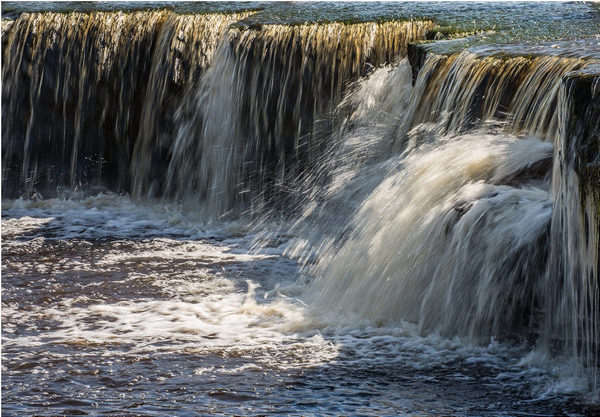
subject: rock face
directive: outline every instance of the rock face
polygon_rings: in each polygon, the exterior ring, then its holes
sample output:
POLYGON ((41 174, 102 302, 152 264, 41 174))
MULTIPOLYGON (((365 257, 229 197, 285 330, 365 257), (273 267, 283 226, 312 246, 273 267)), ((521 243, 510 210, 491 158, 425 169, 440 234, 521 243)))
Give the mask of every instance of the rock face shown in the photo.
POLYGON ((569 149, 571 153, 571 159, 564 155, 565 161, 575 172, 579 178, 582 206, 585 207, 587 201, 594 205, 596 216, 600 207, 600 64, 583 71, 578 71, 567 74, 563 80, 568 102, 567 112, 564 122, 562 136, 562 149, 569 149))
POLYGON ((587 261, 588 266, 581 271, 597 282, 600 265, 599 251, 600 195, 600 65, 585 70, 572 72, 565 75, 563 81, 562 92, 560 137, 556 145, 556 157, 560 165, 559 172, 555 172, 555 182, 558 192, 572 192, 577 191, 579 195, 579 221, 583 227, 581 239, 586 252, 590 257, 587 261), (573 176, 577 181, 569 185, 567 176, 573 176), (578 190, 565 189, 577 184, 578 190))
POLYGON ((428 52, 423 44, 413 44, 408 44, 407 51, 407 57, 411 66, 412 72, 413 85, 415 84, 418 74, 421 69, 425 63, 426 57, 428 52))

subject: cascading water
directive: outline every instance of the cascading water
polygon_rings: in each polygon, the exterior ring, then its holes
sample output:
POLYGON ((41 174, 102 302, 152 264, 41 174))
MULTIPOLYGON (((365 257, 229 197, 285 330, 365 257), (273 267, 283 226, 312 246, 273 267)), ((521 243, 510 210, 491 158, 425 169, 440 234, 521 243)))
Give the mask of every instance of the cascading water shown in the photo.
POLYGON ((593 415, 598 412, 600 325, 599 247, 600 189, 600 44, 597 36, 575 28, 572 20, 600 29, 597 7, 588 5, 462 5, 455 11, 443 5, 387 5, 368 18, 356 13, 366 6, 335 4, 330 18, 319 16, 321 5, 253 4, 254 10, 189 9, 109 11, 23 12, 2 21, 2 263, 3 413, 53 415, 74 413, 199 414, 400 414, 494 416, 531 413, 593 415), (510 17, 540 9, 534 35, 507 40, 505 18, 471 26, 462 24, 502 12, 522 32, 530 33, 510 17), (552 28, 541 43, 536 36, 544 24, 552 28), (314 17, 314 21, 298 20, 297 9, 314 17), (462 30, 474 36, 456 40, 462 30))
POLYGON ((12 138, 2 142, 3 169, 19 170, 21 175, 3 175, 3 195, 15 196, 54 195, 58 186, 72 189, 96 185, 105 185, 118 190, 129 190, 131 168, 137 195, 155 189, 161 190, 162 170, 157 173, 156 165, 168 161, 170 147, 169 138, 174 128, 175 113, 181 104, 183 94, 203 72, 210 62, 220 36, 231 23, 247 17, 250 13, 202 15, 177 15, 167 11, 71 13, 22 13, 7 29, 2 38, 3 59, 2 74, 3 136, 12 138))
MULTIPOLYGON (((2 142, 2 160, 4 169, 18 170, 20 175, 3 176, 3 195, 33 195, 60 186, 75 188, 83 183, 91 183, 102 174, 104 165, 113 164, 119 167, 125 166, 131 152, 131 145, 122 139, 126 132, 135 129, 137 114, 130 114, 131 106, 139 105, 138 93, 141 89, 146 76, 140 63, 145 61, 155 30, 162 17, 162 13, 137 13, 133 16, 117 13, 72 14, 22 14, 3 35, 3 57, 2 76, 3 136, 12 138, 2 142), (135 31, 137 36, 132 40, 127 34, 135 31), (117 150, 109 153, 110 148, 117 150)), ((120 177, 111 179, 119 186, 120 177)))
POLYGON ((232 23, 248 16, 252 13, 187 15, 169 14, 161 27, 150 65, 149 85, 154 86, 146 90, 141 110, 140 125, 135 142, 131 168, 132 193, 137 196, 147 195, 154 196, 163 194, 163 167, 168 164, 171 153, 171 138, 177 130, 177 116, 182 106, 191 105, 186 100, 186 92, 192 89, 210 65, 221 37, 232 23))
MULTIPOLYGON (((390 132, 408 131, 407 125, 416 127, 394 140, 403 144, 405 151, 390 158, 371 158, 372 164, 360 165, 367 153, 355 155, 344 152, 348 144, 342 142, 333 162, 339 169, 330 169, 332 186, 313 194, 298 227, 307 238, 291 248, 289 255, 309 259, 314 249, 319 257, 310 274, 323 278, 314 282, 315 304, 321 311, 336 311, 343 320, 382 324, 406 320, 418 324, 422 331, 466 336, 479 341, 490 337, 539 337, 537 347, 544 352, 559 344, 565 354, 575 360, 574 373, 585 373, 592 393, 597 391, 598 331, 598 247, 596 182, 594 137, 597 133, 596 84, 587 83, 592 95, 577 111, 590 126, 575 128, 573 122, 561 121, 560 134, 553 130, 561 117, 571 119, 564 91, 560 107, 556 104, 563 77, 571 68, 588 68, 580 71, 593 79, 596 62, 553 57, 535 60, 540 66, 520 67, 524 59, 510 58, 504 70, 466 51, 450 58, 430 57, 416 81, 414 91, 395 117, 383 114, 392 124, 380 130, 373 142, 367 141, 369 148, 390 152, 390 132), (473 102, 475 97, 501 97, 514 90, 515 74, 524 71, 517 79, 528 80, 508 101, 511 116, 522 112, 521 107, 540 109, 536 117, 485 124, 481 121, 497 116, 496 110, 478 113, 483 104, 473 102), (448 106, 445 111, 423 111, 424 99, 418 91, 435 91, 444 84, 459 96, 440 94, 439 106, 448 106), (553 145, 543 138, 514 136, 522 131, 554 132, 559 149, 552 170, 553 145), (315 216, 320 224, 334 224, 324 233, 306 226, 315 216), (578 176, 589 178, 584 200, 579 195, 578 176), (459 62, 442 71, 438 68, 440 59, 459 62), (553 81, 540 83, 531 82, 541 73, 553 81), (429 123, 415 123, 412 117, 430 116, 429 123), (444 132, 464 131, 469 124, 473 133, 453 135, 444 132), (586 174, 574 172, 574 166, 586 166, 586 174), (577 164, 582 153, 592 161, 577 164), (482 78, 487 89, 475 95, 474 90, 482 88, 482 78), (551 191, 552 171, 555 178, 551 191)), ((352 147, 354 130, 362 133, 383 110, 374 105, 368 118, 359 104, 345 121, 348 125, 345 136, 352 147), (361 130, 360 120, 368 121, 361 130)), ((410 74, 402 64, 394 71, 405 71, 394 91, 407 91, 410 74)), ((388 91, 373 91, 378 95, 370 101, 386 103, 388 91)), ((364 101, 361 89, 345 101, 364 101)), ((382 75, 375 73, 362 85, 370 85, 382 75)))
POLYGON ((552 155, 552 146, 535 139, 519 139, 498 135, 471 134, 447 139, 419 148, 402 157, 390 159, 379 166, 387 175, 378 187, 363 199, 350 224, 351 233, 340 247, 320 255, 318 275, 328 278, 320 284, 318 303, 380 322, 406 320, 418 323, 427 331, 437 330, 448 335, 459 334, 480 337, 511 334, 539 308, 542 275, 545 258, 543 241, 547 238, 552 208, 546 191, 528 178, 522 184, 517 175, 552 155))
POLYGON ((377 67, 405 54, 408 42, 423 37, 431 22, 404 22, 370 23, 285 26, 268 24, 258 29, 231 29, 221 44, 217 59, 194 91, 196 108, 189 121, 184 119, 174 145, 174 154, 169 166, 168 187, 177 190, 178 197, 197 200, 197 207, 208 211, 209 217, 219 216, 233 210, 247 209, 250 202, 264 209, 265 203, 275 205, 288 196, 296 178, 309 171, 326 148, 326 141, 332 129, 326 118, 341 99, 347 83, 364 74, 369 65, 377 67))
POLYGON ((585 59, 572 55, 572 44, 567 44, 560 48, 556 45, 544 49, 536 45, 539 55, 519 54, 519 51, 489 46, 472 48, 450 56, 428 53, 415 87, 415 98, 409 110, 408 122, 398 136, 404 136, 407 130, 422 123, 437 122, 442 125, 443 133, 459 133, 473 129, 492 118, 503 120, 508 117, 507 127, 509 131, 545 137, 557 131, 557 100, 561 77, 566 73, 599 62, 600 58, 597 52, 585 59))
POLYGON ((598 367, 600 343, 600 284, 599 279, 600 257, 599 235, 600 201, 598 191, 599 177, 600 126, 599 122, 600 102, 600 65, 583 70, 566 74, 561 85, 559 105, 559 131, 555 143, 557 150, 554 157, 553 182, 554 203, 545 299, 548 316, 545 335, 549 344, 557 340, 572 353, 576 370, 582 365, 591 369, 593 389, 598 390, 598 367))

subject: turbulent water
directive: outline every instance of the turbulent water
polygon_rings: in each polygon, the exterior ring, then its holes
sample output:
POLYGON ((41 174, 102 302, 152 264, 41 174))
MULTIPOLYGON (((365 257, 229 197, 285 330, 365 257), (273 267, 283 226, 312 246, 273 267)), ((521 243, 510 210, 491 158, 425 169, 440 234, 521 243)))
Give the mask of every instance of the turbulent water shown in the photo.
POLYGON ((465 5, 433 11, 429 6, 341 4, 146 5, 73 3, 65 6, 3 4, 2 45, 2 415, 428 415, 432 416, 597 415, 599 398, 600 292, 599 277, 600 159, 600 21, 596 5, 576 4, 557 10, 553 4, 465 5), (544 26, 523 27, 504 15, 531 12, 544 26), (518 27, 524 38, 507 38, 508 27, 518 27))
POLYGON ((316 309, 308 304, 312 291, 307 289, 296 261, 283 255, 290 242, 282 239, 258 251, 250 251, 253 238, 246 226, 233 223, 211 230, 187 221, 173 206, 141 206, 122 196, 102 195, 77 201, 49 200, 36 203, 15 202, 3 205, 3 415, 109 414, 130 415, 248 414, 307 414, 526 415, 533 412, 550 415, 564 412, 585 413, 585 406, 577 398, 584 380, 569 375, 569 365, 530 350, 526 343, 506 344, 491 339, 479 346, 465 340, 421 333, 415 325, 405 322, 391 322, 382 326, 364 318, 343 319, 327 306, 316 309))

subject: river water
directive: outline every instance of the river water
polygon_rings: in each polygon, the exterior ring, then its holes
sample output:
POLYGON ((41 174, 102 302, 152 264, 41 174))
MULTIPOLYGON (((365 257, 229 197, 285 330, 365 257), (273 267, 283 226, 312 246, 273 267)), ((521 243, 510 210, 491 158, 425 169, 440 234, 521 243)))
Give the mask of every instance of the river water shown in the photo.
POLYGON ((525 340, 502 344, 492 338, 480 345, 435 334, 423 335, 407 321, 377 327, 368 322, 342 320, 330 312, 316 311, 306 304, 311 295, 297 261, 284 255, 290 236, 283 236, 258 250, 252 250, 253 236, 247 225, 233 223, 211 229, 189 223, 173 206, 132 203, 127 197, 103 194, 79 200, 5 203, 3 207, 3 308, 3 415, 235 415, 252 414, 321 415, 584 415, 588 406, 579 393, 581 381, 567 376, 570 364, 547 358, 529 348, 525 340))
POLYGON ((564 80, 581 77, 591 98, 584 121, 598 120, 600 45, 598 7, 587 4, 448 5, 284 4, 97 4, 77 2, 64 5, 3 3, 2 230, 2 415, 98 415, 139 416, 238 415, 591 416, 600 414, 598 403, 598 219, 583 175, 566 150, 594 135, 569 124, 583 96, 564 80), (417 70, 408 44, 433 36, 447 38, 430 45, 417 70), (508 16, 506 8, 526 14, 534 24, 525 25, 508 16))

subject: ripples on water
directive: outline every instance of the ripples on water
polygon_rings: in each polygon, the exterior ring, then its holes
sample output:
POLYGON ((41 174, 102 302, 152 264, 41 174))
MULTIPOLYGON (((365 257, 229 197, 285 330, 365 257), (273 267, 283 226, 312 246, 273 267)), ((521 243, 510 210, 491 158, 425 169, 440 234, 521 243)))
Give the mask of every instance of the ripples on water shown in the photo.
POLYGON ((210 230, 185 220, 173 206, 136 206, 125 197, 101 195, 76 201, 4 202, 2 223, 3 415, 191 415, 271 414, 320 415, 361 414, 386 415, 520 415, 593 414, 576 394, 580 381, 561 378, 560 362, 553 368, 523 344, 494 342, 482 347, 434 335, 423 337, 410 323, 374 328, 358 320, 352 325, 339 325, 335 317, 307 309, 304 280, 295 261, 283 256, 287 243, 285 236, 258 250, 251 250, 253 235, 239 224, 232 223, 210 230))

